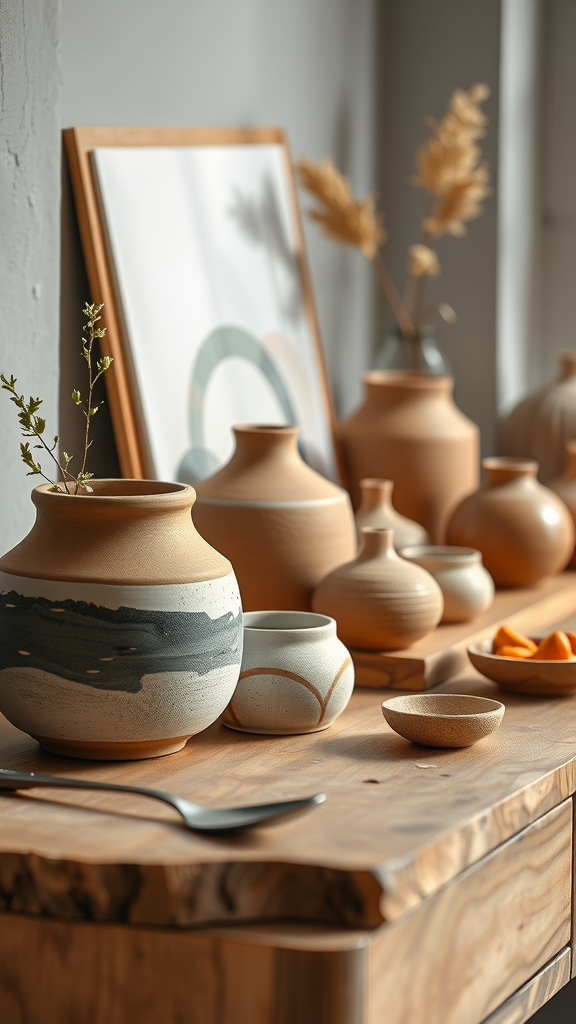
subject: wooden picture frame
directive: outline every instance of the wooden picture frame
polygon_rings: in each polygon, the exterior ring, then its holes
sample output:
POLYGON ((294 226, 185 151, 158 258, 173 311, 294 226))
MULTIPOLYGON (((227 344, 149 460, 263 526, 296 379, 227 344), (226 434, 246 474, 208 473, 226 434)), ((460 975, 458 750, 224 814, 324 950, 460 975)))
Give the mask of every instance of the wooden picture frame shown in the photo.
POLYGON ((63 132, 89 283, 93 301, 104 302, 106 334, 101 350, 114 358, 114 369, 105 378, 121 471, 125 477, 154 478, 157 474, 152 455, 145 410, 139 392, 133 352, 124 314, 121 287, 116 270, 95 162, 101 151, 140 147, 173 149, 179 147, 229 147, 278 146, 282 149, 291 207, 295 259, 300 277, 302 302, 318 368, 321 414, 326 417, 332 454, 324 467, 314 466, 334 478, 342 477, 340 456, 335 433, 335 422, 304 246, 304 241, 291 161, 284 131, 280 128, 90 127, 74 127, 63 132))

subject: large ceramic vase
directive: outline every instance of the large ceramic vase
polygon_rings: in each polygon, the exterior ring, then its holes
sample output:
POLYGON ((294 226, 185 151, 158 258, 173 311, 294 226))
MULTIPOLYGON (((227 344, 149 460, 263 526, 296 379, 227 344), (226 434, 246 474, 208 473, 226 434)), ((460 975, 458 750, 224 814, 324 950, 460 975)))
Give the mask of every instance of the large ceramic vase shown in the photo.
POLYGON ((497 586, 512 587, 533 585, 546 576, 560 571, 566 567, 574 549, 574 526, 569 512, 564 503, 554 492, 538 483, 536 477, 538 466, 536 462, 525 459, 497 457, 483 460, 484 481, 479 490, 465 499, 453 514, 448 526, 447 537, 449 544, 476 548, 481 552, 484 564, 497 586))
POLYGON ((76 757, 121 760, 162 755, 180 749, 191 736, 209 726, 227 706, 238 680, 242 654, 242 611, 236 579, 229 561, 208 545, 193 528, 190 512, 196 493, 187 485, 126 480, 95 480, 92 495, 53 494, 47 484, 32 491, 37 520, 27 537, 0 560, 0 709, 15 726, 33 736, 47 751, 76 757))
POLYGON ((297 428, 289 426, 239 426, 234 428, 237 448, 229 463, 217 473, 197 485, 198 500, 194 510, 194 521, 202 536, 230 559, 239 582, 245 611, 271 609, 309 610, 312 593, 318 582, 330 571, 354 556, 356 549, 355 525, 349 498, 344 490, 322 477, 303 462, 297 448, 297 428))
POLYGON ((351 416, 340 424, 340 437, 354 505, 358 505, 360 498, 359 480, 366 477, 389 479, 394 482, 395 507, 398 512, 424 526, 434 543, 442 543, 450 514, 463 497, 477 488, 479 471, 479 429, 457 409, 452 400, 453 378, 402 372, 373 372, 363 375, 366 393, 363 405, 351 416))
POLYGON ((363 528, 361 547, 356 559, 332 572, 317 587, 313 600, 313 610, 336 619, 340 640, 349 647, 364 650, 395 650, 407 647, 430 632, 440 621, 443 610, 442 592, 436 580, 421 567, 399 557, 393 547, 393 530, 363 528))
POLYGON ((399 514, 392 505, 392 496, 394 485, 392 480, 362 479, 360 482, 361 500, 355 516, 358 535, 360 536, 363 528, 367 527, 383 529, 393 529, 394 545, 396 549, 406 546, 429 544, 430 539, 425 529, 417 523, 399 514))
POLYGON ((560 476, 564 468, 566 442, 576 437, 576 351, 559 352, 558 376, 556 380, 523 400, 504 418, 500 426, 499 447, 502 455, 523 457, 533 459, 539 463, 539 479, 546 483, 560 476))
MULTIPOLYGON (((566 460, 564 472, 561 476, 549 482, 549 487, 563 500, 569 511, 576 526, 576 441, 571 441, 566 444, 566 460)), ((576 568, 576 546, 569 563, 569 568, 576 568)))

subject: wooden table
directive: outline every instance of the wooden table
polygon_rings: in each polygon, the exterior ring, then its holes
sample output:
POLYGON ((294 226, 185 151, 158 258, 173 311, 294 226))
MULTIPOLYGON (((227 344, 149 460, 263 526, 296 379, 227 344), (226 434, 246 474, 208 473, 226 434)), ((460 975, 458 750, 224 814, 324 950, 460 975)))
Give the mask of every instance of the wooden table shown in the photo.
POLYGON ((216 806, 326 791, 330 800, 306 816, 232 840, 201 838, 186 831, 172 812, 143 798, 124 795, 42 790, 0 795, 0 1021, 5 1024, 476 1024, 521 1024, 571 977, 573 796, 576 790, 576 699, 505 697, 471 669, 438 689, 502 697, 508 707, 501 730, 468 751, 417 749, 390 731, 379 710, 387 691, 359 690, 331 730, 310 736, 268 738, 234 733, 217 723, 171 757, 132 763, 99 764, 41 755, 35 742, 2 720, 0 724, 0 766, 155 786, 216 806))

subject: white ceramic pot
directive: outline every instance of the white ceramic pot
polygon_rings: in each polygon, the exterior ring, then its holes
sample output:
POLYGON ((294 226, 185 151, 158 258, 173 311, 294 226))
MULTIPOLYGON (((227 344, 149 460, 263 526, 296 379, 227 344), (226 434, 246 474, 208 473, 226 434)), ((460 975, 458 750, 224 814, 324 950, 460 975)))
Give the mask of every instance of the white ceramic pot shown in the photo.
POLYGON ((348 705, 354 685, 354 667, 348 651, 337 636, 335 620, 327 616, 297 611, 264 611, 244 613, 244 650, 239 683, 224 715, 224 724, 238 731, 275 735, 310 733, 327 729, 348 705))
POLYGON ((437 581, 442 591, 444 599, 444 612, 441 622, 465 622, 487 610, 493 602, 495 590, 493 579, 482 564, 482 554, 473 548, 449 546, 420 545, 402 548, 399 552, 400 556, 425 568, 437 581))

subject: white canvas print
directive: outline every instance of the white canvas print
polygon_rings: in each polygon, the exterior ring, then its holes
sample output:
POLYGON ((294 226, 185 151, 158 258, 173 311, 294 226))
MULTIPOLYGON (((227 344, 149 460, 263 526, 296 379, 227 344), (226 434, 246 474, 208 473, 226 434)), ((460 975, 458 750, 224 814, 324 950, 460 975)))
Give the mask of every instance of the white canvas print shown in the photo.
POLYGON ((300 429, 301 452, 308 463, 333 479, 337 473, 323 367, 306 298, 286 150, 280 144, 242 145, 97 147, 91 153, 125 338, 131 362, 154 477, 193 483, 218 469, 233 451, 233 423, 295 423, 300 429))

